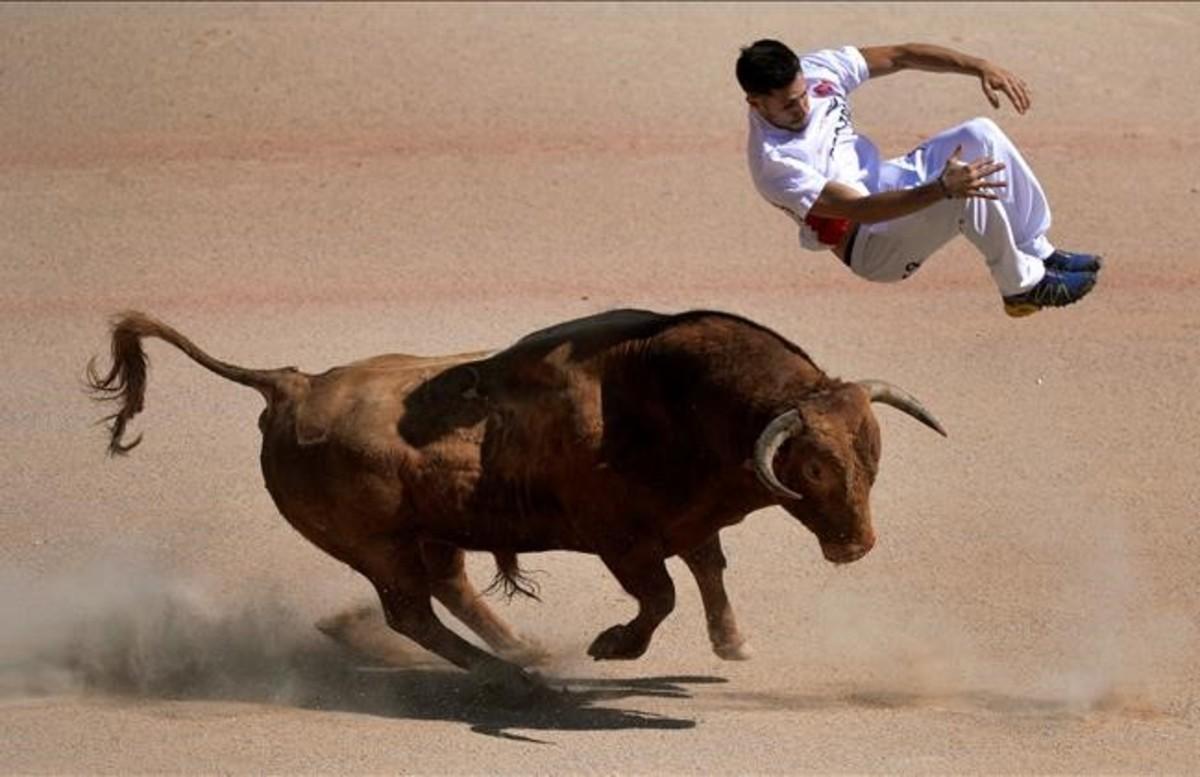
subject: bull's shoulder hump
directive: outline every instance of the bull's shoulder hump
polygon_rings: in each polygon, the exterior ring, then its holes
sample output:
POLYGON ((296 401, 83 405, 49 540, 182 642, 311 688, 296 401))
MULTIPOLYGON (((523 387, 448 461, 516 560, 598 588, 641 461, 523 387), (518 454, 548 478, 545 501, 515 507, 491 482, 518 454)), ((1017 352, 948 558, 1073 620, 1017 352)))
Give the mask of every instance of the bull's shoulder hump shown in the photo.
POLYGON ((571 362, 582 361, 604 351, 636 341, 659 341, 663 335, 677 346, 685 347, 697 337, 711 342, 714 337, 736 349, 739 343, 757 343, 771 348, 777 346, 811 363, 811 359, 805 351, 772 329, 745 317, 724 311, 700 309, 668 314, 636 309, 619 309, 561 323, 529 334, 495 356, 497 361, 509 364, 542 359, 552 354, 571 362))
POLYGON ((674 323, 684 329, 690 325, 702 327, 715 327, 724 332, 723 336, 732 342, 747 336, 752 339, 778 346, 812 364, 813 361, 806 351, 773 329, 756 321, 730 312, 710 310, 693 310, 674 316, 674 323))
POLYGON ((670 320, 670 316, 640 309, 617 309, 559 323, 533 332, 523 337, 506 351, 512 351, 533 349, 544 346, 552 349, 558 345, 582 338, 606 338, 619 339, 633 335, 648 325, 662 323, 670 320))

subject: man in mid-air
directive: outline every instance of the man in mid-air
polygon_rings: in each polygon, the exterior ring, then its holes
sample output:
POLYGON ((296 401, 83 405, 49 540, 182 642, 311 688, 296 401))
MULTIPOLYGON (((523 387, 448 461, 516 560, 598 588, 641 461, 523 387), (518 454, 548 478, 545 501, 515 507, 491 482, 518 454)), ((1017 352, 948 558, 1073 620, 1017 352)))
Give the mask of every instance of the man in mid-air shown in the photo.
POLYGON ((1030 107, 1029 90, 1021 79, 987 61, 938 46, 913 44, 820 50, 800 57, 778 40, 760 40, 741 50, 735 73, 750 105, 748 159, 753 182, 764 198, 790 215, 799 225, 801 246, 811 250, 831 250, 856 274, 871 281, 890 282, 908 278, 930 256, 955 235, 962 232, 983 254, 1009 316, 1026 316, 1046 307, 1061 307, 1078 301, 1093 288, 1101 265, 1101 257, 1056 249, 1045 236, 1051 222, 1048 204, 1036 177, 1016 147, 992 120, 978 117, 930 138, 904 157, 882 160, 874 144, 854 131, 847 95, 866 80, 907 69, 968 74, 980 78, 986 98, 998 108, 1002 92, 1021 114, 1030 107))

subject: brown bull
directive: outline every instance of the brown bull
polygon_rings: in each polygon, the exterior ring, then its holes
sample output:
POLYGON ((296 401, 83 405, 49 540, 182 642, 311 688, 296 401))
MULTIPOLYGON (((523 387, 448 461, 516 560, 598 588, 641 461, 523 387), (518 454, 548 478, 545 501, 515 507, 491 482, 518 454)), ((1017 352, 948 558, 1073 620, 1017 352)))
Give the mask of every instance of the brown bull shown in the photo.
POLYGON ((268 403, 258 422, 263 435, 261 462, 267 488, 281 513, 306 539, 366 576, 376 588, 389 626, 458 666, 525 682, 521 669, 465 641, 437 619, 430 600, 434 596, 500 654, 516 657, 531 651, 487 606, 464 574, 464 550, 490 551, 509 589, 525 590, 515 562, 519 553, 561 549, 597 554, 639 606, 636 618, 603 631, 588 648, 595 659, 633 659, 645 651, 656 628, 674 607, 674 590, 664 560, 679 554, 697 579, 714 651, 723 658, 744 658, 745 648, 724 589, 720 530, 767 506, 780 505, 816 534, 826 559, 845 564, 863 557, 875 543, 868 498, 880 457, 879 429, 869 403, 887 402, 944 434, 938 422, 910 395, 879 381, 844 382, 825 375, 800 348, 758 324, 729 314, 700 311, 671 315, 623 309, 563 324, 529 335, 504 351, 439 357, 382 355, 310 376, 293 368, 252 370, 212 359, 176 330, 138 312, 117 316, 112 327, 112 369, 103 377, 89 364, 89 384, 100 396, 121 403, 110 419, 110 453, 125 453, 141 440, 123 443, 127 422, 142 409, 146 375, 142 337, 165 339, 212 372, 258 390, 268 403))

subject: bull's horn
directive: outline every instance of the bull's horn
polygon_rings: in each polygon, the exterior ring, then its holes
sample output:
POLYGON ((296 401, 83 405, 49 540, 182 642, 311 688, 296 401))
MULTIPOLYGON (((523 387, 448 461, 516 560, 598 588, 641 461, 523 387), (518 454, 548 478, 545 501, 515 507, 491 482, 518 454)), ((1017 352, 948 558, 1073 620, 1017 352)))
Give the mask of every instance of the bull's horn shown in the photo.
POLYGON ((793 500, 803 500, 802 495, 789 489, 779 481, 773 470, 774 457, 780 447, 786 440, 800 431, 803 427, 803 420, 797 410, 789 410, 772 420, 760 435, 755 445, 754 456, 754 469, 761 482, 775 494, 793 500))
POLYGON ((862 380, 857 383, 866 390, 872 402, 880 402, 895 407, 921 422, 943 436, 947 436, 946 431, 933 415, 914 397, 898 387, 885 381, 877 380, 862 380))

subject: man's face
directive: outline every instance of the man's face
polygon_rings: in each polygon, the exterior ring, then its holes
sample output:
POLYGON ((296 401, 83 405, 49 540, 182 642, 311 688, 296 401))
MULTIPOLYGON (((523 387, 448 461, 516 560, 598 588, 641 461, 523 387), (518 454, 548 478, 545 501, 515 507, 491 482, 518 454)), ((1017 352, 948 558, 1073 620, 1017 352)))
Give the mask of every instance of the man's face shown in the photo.
POLYGON ((810 108, 810 103, 805 80, 801 72, 789 86, 779 88, 764 95, 747 95, 747 101, 762 117, 775 126, 792 131, 800 131, 804 128, 810 108))

